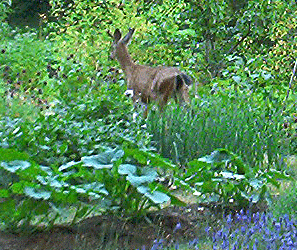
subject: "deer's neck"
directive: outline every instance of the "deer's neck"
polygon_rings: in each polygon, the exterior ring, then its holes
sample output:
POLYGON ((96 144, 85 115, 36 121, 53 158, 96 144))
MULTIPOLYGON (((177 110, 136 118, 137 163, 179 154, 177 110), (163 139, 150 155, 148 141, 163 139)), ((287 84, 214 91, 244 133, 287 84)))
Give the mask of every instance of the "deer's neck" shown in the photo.
POLYGON ((131 58, 125 45, 119 45, 116 52, 116 57, 121 66, 122 69, 126 75, 132 70, 132 66, 134 66, 134 63, 131 58))

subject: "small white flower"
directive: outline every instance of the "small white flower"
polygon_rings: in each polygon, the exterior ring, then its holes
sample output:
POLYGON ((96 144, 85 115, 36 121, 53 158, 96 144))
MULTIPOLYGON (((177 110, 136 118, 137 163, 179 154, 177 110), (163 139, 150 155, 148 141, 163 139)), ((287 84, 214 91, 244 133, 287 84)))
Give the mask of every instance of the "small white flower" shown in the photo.
POLYGON ((138 114, 134 112, 133 115, 133 122, 137 122, 136 121, 138 114))
POLYGON ((132 98, 134 94, 134 91, 131 89, 129 89, 125 91, 124 95, 128 97, 132 98))

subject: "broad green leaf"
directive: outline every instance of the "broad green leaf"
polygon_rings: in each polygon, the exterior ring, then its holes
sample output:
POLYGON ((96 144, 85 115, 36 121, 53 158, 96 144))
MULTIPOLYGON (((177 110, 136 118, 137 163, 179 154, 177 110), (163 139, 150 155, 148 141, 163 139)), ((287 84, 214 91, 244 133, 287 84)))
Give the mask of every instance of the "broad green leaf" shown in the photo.
POLYGON ((30 167, 32 165, 28 162, 26 161, 14 160, 16 161, 5 162, 1 162, 1 167, 2 167, 6 170, 12 173, 14 173, 18 170, 21 169, 19 170, 24 170, 30 167))
POLYGON ((137 169, 136 166, 129 164, 121 164, 118 169, 118 173, 122 175, 131 175, 135 174, 137 169))
POLYGON ((232 76, 232 78, 235 82, 239 84, 241 81, 241 77, 239 76, 232 76))
MULTIPOLYGON (((190 161, 187 165, 188 165, 187 174, 188 175, 189 175, 205 170, 203 169, 211 168, 211 165, 210 167, 209 163, 195 159, 195 160, 190 161)), ((200 159, 202 159, 201 157, 200 159)))
POLYGON ((215 151, 214 151, 209 155, 199 158, 198 161, 209 163, 217 163, 229 161, 231 158, 229 153, 230 152, 224 149, 219 149, 215 151))
POLYGON ((274 179, 281 179, 295 181, 294 177, 291 176, 283 172, 278 171, 274 169, 270 169, 267 173, 267 174, 272 175, 274 179))
POLYGON ((90 167, 92 167, 96 169, 111 168, 113 167, 113 164, 108 164, 107 159, 106 161, 104 157, 103 159, 101 155, 93 155, 95 156, 82 157, 83 166, 90 167))
POLYGON ((178 30, 176 33, 177 35, 181 35, 185 36, 186 35, 193 36, 193 38, 196 34, 195 30, 193 29, 186 29, 182 30, 178 30))
POLYGON ((263 181, 262 181, 258 179, 253 179, 249 181, 249 183, 253 188, 257 190, 261 188, 263 185, 263 181))
POLYGON ((84 166, 90 167, 94 167, 95 169, 112 168, 113 166, 113 162, 118 160, 119 159, 124 155, 124 151, 122 150, 115 149, 113 150, 110 149, 106 151, 97 155, 82 157, 82 161, 84 164, 84 166))
POLYGON ((25 185, 23 182, 18 182, 13 184, 12 184, 10 188, 11 189, 13 193, 19 194, 23 194, 25 185))
POLYGON ((133 186, 138 186, 144 183, 149 183, 153 182, 156 178, 158 176, 156 171, 148 168, 144 169, 143 168, 141 175, 128 174, 127 179, 133 186))
POLYGON ((149 188, 148 187, 140 186, 136 188, 138 189, 137 190, 151 200, 156 204, 161 204, 169 201, 170 199, 170 197, 162 192, 156 191, 151 192, 149 188))
POLYGON ((212 181, 207 181, 203 183, 200 187, 202 191, 202 193, 210 193, 214 192, 215 189, 217 185, 217 183, 212 181))
POLYGON ((39 189, 37 189, 33 187, 25 187, 24 189, 24 193, 30 197, 31 197, 35 199, 41 199, 46 200, 50 198, 51 194, 51 192, 39 189))
POLYGON ((66 169, 72 168, 72 166, 74 166, 80 163, 78 162, 72 161, 70 162, 69 162, 60 166, 58 169, 60 171, 62 171, 66 169))
POLYGON ((229 179, 234 179, 238 180, 245 179, 245 176, 243 175, 235 174, 231 172, 230 172, 225 171, 221 172, 221 174, 224 178, 229 179))
POLYGON ((84 184, 77 186, 83 189, 88 193, 92 191, 93 192, 100 193, 106 195, 108 195, 108 191, 105 189, 104 184, 95 182, 90 183, 84 184))

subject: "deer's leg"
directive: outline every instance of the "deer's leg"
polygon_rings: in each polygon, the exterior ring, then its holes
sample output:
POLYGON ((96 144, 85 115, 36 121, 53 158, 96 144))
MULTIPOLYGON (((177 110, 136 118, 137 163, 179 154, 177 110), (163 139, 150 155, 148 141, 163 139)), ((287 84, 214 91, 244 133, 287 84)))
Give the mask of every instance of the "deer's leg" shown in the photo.
POLYGON ((143 116, 146 120, 148 113, 148 106, 149 105, 145 104, 145 108, 143 116))

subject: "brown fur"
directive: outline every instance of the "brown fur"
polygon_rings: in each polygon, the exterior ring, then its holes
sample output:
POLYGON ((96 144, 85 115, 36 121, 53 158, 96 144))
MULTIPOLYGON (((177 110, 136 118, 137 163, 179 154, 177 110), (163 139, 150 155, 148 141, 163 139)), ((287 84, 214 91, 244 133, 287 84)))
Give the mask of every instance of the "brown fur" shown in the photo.
MULTIPOLYGON (((152 101, 152 100, 157 102, 162 110, 169 100, 172 97, 180 102, 189 102, 189 96, 187 83, 191 83, 190 78, 185 74, 181 72, 178 68, 172 67, 164 67, 160 66, 156 67, 151 67, 142 65, 138 65, 133 62, 127 50, 127 44, 130 40, 134 32, 134 29, 130 29, 127 35, 123 39, 120 31, 117 28, 113 36, 109 33, 113 40, 111 57, 112 59, 116 58, 125 74, 127 82, 127 88, 133 90, 133 101, 135 102, 139 100, 146 104, 152 101)), ((147 113, 146 109, 145 116, 147 113)))

